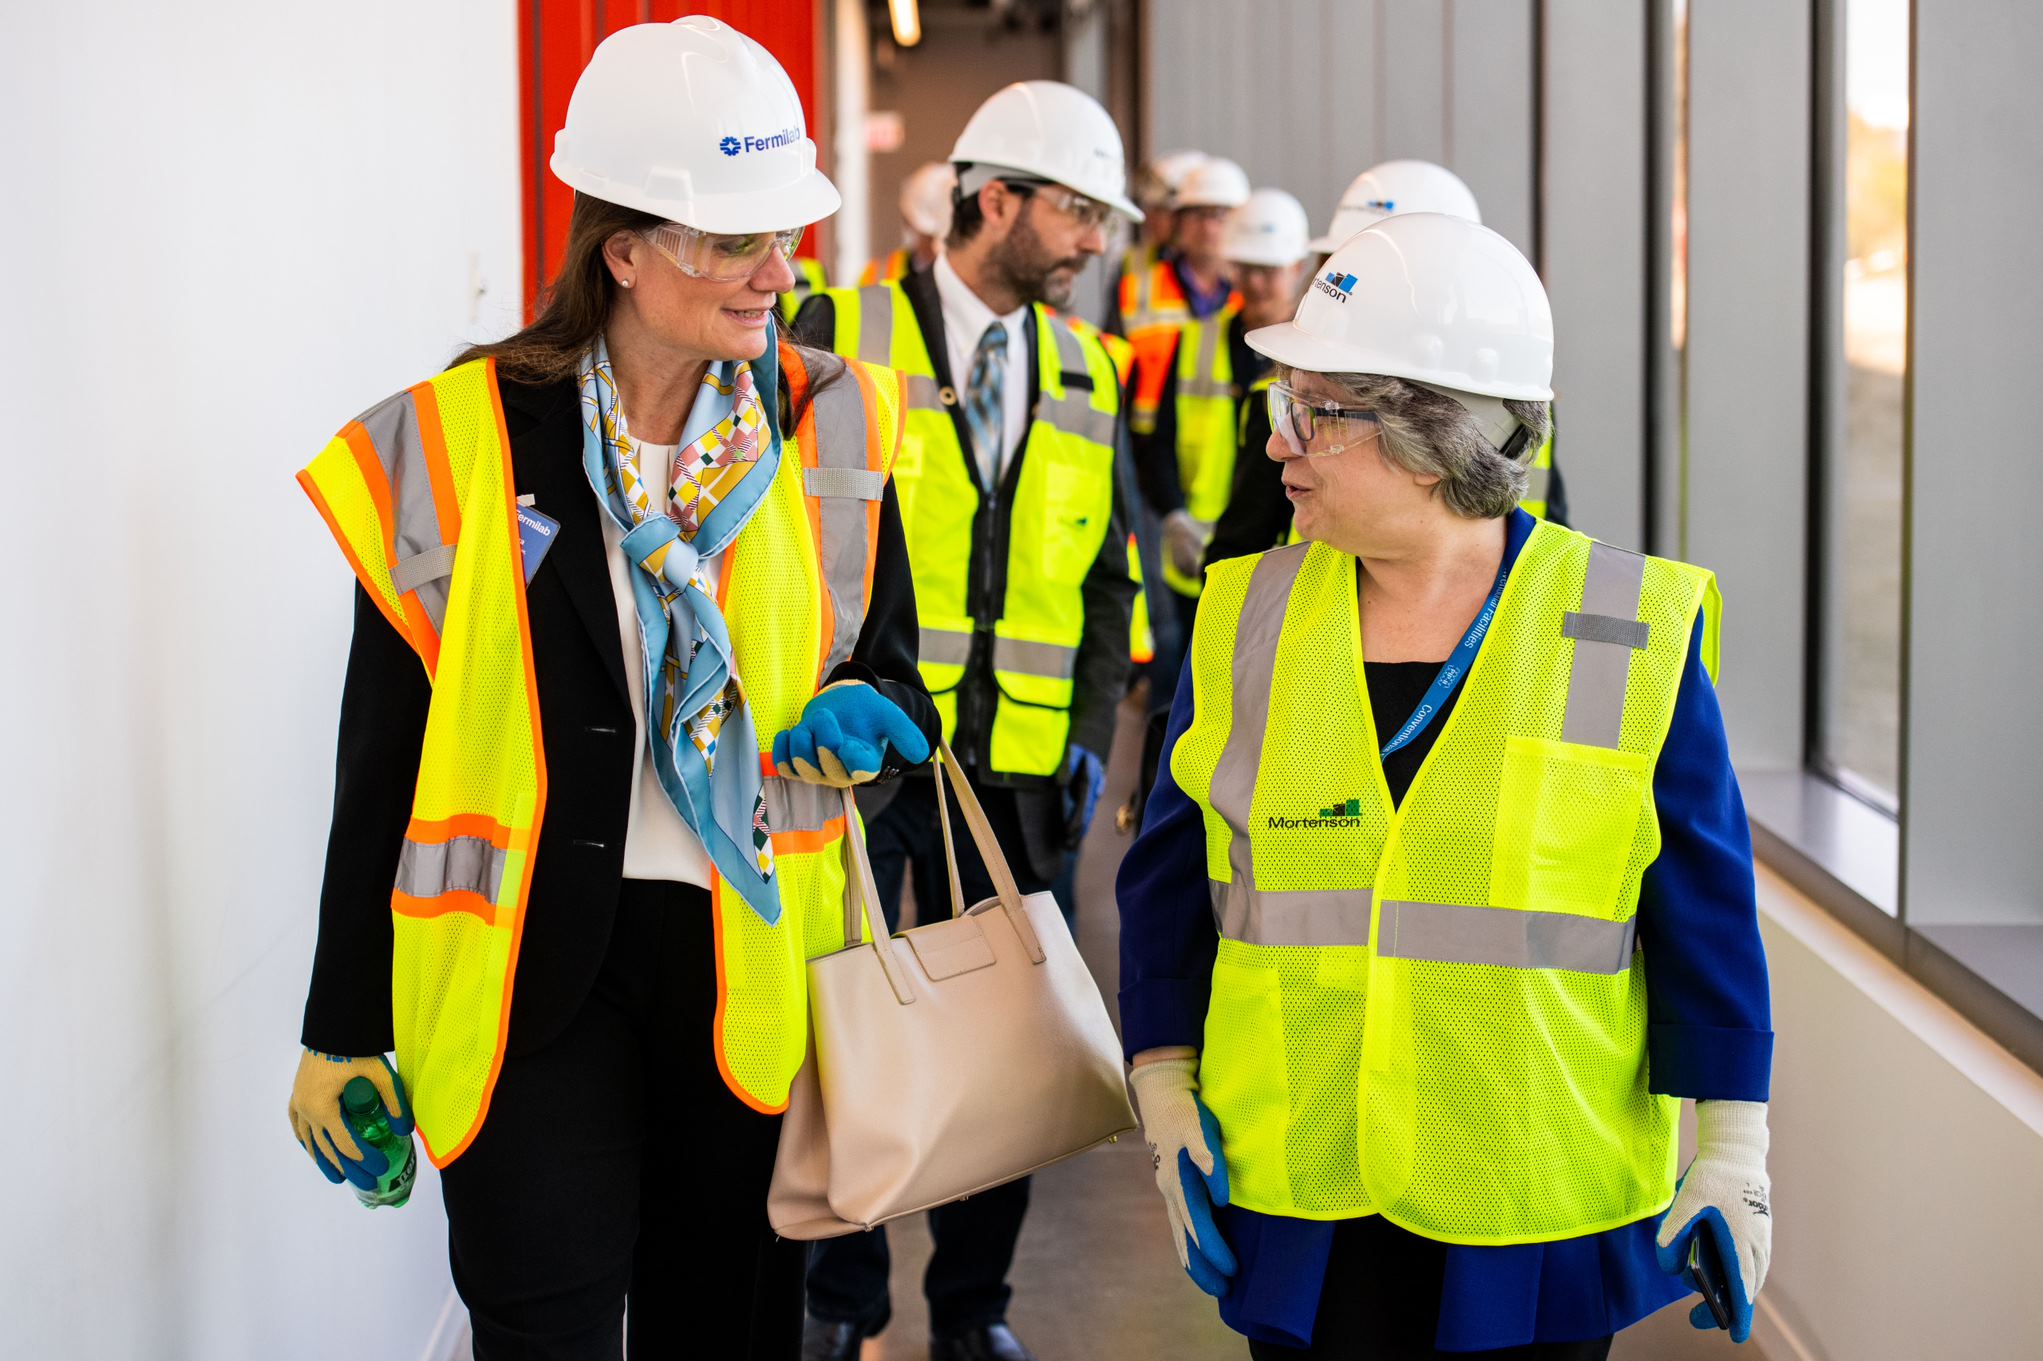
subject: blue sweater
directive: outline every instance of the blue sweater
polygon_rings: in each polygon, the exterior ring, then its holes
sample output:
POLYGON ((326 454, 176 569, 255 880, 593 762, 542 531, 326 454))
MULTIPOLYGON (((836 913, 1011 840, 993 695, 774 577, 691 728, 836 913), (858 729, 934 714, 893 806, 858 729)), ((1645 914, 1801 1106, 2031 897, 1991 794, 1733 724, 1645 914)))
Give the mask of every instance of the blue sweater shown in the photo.
MULTIPOLYGON (((1637 917, 1647 982, 1649 1083, 1655 1093, 1695 1099, 1767 1100, 1772 1044, 1765 960, 1758 927, 1749 834, 1715 694, 1702 660, 1702 623, 1698 623, 1653 785, 1664 844, 1643 879, 1637 917)), ((1126 1051, 1201 1045, 1217 939, 1210 911, 1201 812, 1170 775, 1171 754, 1195 712, 1188 663, 1172 708, 1158 776, 1139 835, 1122 862, 1117 887, 1121 916, 1121 1010, 1126 1051)), ((1601 1233, 1554 1242, 1496 1247, 1449 1246, 1436 1342, 1441 1350, 1470 1351, 1607 1336, 1689 1293, 1685 1280, 1658 1271, 1654 1251, 1655 1218, 1601 1233)), ((1309 1346, 1335 1225, 1231 1209, 1221 1223, 1241 1267, 1219 1309, 1227 1325, 1258 1341, 1309 1346)), ((1514 563, 1537 521, 1517 510, 1509 522, 1505 562, 1514 563)))

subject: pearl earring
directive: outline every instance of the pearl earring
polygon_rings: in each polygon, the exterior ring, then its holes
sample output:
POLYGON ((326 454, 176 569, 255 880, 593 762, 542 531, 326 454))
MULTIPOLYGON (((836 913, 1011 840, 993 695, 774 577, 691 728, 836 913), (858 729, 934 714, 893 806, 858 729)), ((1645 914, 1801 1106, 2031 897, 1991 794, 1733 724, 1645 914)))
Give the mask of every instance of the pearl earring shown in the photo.
POLYGON ((630 289, 633 285, 633 280, 626 278, 622 278, 618 281, 623 288, 630 289))

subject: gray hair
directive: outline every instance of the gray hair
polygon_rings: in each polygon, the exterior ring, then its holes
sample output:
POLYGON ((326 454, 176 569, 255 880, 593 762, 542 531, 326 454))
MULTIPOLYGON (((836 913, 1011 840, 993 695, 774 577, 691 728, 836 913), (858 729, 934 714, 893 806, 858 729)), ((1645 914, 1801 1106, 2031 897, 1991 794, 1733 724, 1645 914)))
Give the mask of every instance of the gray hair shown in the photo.
POLYGON ((1551 430, 1550 407, 1545 401, 1506 400, 1503 405, 1528 433, 1513 457, 1507 457, 1488 442, 1469 412, 1452 398, 1400 378, 1372 374, 1336 373, 1320 375, 1340 390, 1343 402, 1375 411, 1381 428, 1380 450, 1388 462, 1410 473, 1438 476, 1437 493, 1454 514, 1475 520, 1503 517, 1525 496, 1530 463, 1551 430))

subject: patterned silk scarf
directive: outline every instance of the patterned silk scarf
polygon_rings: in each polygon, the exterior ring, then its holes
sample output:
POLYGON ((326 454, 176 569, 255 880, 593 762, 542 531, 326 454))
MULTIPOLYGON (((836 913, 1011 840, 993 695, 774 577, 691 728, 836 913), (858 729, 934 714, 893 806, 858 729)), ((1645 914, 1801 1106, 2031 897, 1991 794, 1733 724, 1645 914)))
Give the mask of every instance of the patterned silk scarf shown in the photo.
POLYGON ((763 501, 779 467, 777 338, 770 332, 762 359, 714 364, 705 376, 686 428, 703 432, 678 450, 663 486, 643 480, 602 336, 581 363, 584 464, 591 486, 625 536, 620 548, 638 570, 630 573, 645 663, 646 729, 659 782, 678 813, 703 843, 716 869, 769 925, 778 922, 781 909, 766 818, 758 740, 732 654, 728 628, 699 564, 727 548, 763 501))

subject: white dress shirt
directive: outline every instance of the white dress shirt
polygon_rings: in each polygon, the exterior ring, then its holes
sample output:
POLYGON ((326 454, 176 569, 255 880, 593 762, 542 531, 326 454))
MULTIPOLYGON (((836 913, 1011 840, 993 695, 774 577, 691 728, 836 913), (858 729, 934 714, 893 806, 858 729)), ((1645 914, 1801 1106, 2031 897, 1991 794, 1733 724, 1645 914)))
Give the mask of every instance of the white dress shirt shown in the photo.
MULTIPOLYGON (((680 882, 709 888, 712 866, 705 847, 673 807, 652 765, 646 727, 644 651, 630 575, 634 569, 620 549, 623 533, 606 509, 601 515, 610 578, 617 610, 634 730, 634 763, 623 862, 623 878, 680 882)), ((637 444, 641 479, 651 487, 664 488, 678 445, 637 444)), ((701 570, 714 592, 720 573, 720 558, 702 560, 701 570)))
POLYGON ((997 321, 1006 328, 1007 361, 1003 384, 1002 446, 998 451, 973 449, 983 488, 995 487, 1024 438, 1029 417, 1028 404, 1031 378, 1024 322, 1028 309, 1026 304, 1005 315, 997 315, 958 275, 945 254, 939 254, 932 271, 938 292, 952 378, 961 402, 966 402, 974 357, 986 329, 997 321))

